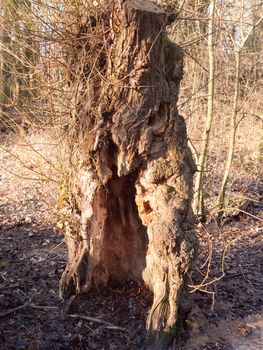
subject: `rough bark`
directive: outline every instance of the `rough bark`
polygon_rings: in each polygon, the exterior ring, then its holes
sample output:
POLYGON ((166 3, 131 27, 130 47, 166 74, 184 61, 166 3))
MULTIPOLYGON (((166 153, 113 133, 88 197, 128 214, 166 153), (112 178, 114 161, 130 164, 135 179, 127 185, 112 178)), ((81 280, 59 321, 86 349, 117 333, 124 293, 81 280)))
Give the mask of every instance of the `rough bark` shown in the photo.
MULTIPOLYGON (((178 113, 176 106, 183 66, 183 57, 181 49, 166 38, 164 31, 167 15, 152 1, 131 0, 121 7, 116 7, 107 13, 101 13, 96 19, 89 17, 82 29, 93 28, 104 33, 103 44, 82 43, 80 50, 89 50, 81 78, 75 73, 80 61, 83 65, 83 51, 70 57, 71 73, 71 87, 79 92, 75 100, 75 132, 71 150, 72 171, 69 184, 70 201, 72 209, 71 221, 66 236, 68 251, 68 263, 61 280, 61 295, 66 297, 73 293, 88 292, 94 285, 98 290, 112 281, 141 280, 153 291, 153 303, 147 322, 146 349, 165 349, 175 335, 179 321, 188 308, 186 293, 186 277, 194 257, 196 242, 192 227, 192 180, 194 167, 190 151, 187 147, 186 127, 183 118, 178 113)), ((74 28, 76 38, 84 37, 74 28)))

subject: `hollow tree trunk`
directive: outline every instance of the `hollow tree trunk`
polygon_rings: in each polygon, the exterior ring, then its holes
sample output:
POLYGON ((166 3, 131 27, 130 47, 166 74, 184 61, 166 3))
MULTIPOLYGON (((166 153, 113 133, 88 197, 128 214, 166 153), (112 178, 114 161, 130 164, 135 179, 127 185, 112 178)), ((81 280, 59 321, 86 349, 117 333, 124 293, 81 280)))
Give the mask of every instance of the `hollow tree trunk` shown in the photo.
POLYGON ((73 293, 87 292, 93 287, 106 286, 110 281, 141 280, 153 291, 153 304, 147 320, 147 349, 165 349, 176 333, 178 322, 187 308, 186 295, 186 277, 195 253, 196 242, 192 227, 192 179, 194 168, 191 154, 187 147, 186 126, 176 107, 180 81, 182 77, 182 50, 165 37, 164 31, 167 15, 152 1, 131 0, 121 7, 112 8, 107 12, 102 12, 95 17, 89 15, 74 32, 76 40, 72 45, 80 51, 70 58, 71 74, 70 83, 75 92, 75 120, 74 141, 71 146, 71 160, 73 167, 69 184, 70 201, 72 209, 71 221, 65 236, 68 248, 68 263, 61 280, 61 295, 66 297, 73 293), (90 31, 96 31, 96 42, 87 42, 87 38, 95 38, 86 34, 90 31), (101 43, 97 41, 101 34, 101 43))

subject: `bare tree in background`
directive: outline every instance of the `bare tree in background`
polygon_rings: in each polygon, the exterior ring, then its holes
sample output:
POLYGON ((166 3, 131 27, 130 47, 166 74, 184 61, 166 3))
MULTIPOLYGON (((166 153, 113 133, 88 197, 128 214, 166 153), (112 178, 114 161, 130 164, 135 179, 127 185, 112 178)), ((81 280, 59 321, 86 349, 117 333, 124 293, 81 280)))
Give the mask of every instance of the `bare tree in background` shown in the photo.
POLYGON ((7 15, 5 7, 0 7, 1 24, 0 29, 0 45, 1 43, 0 50, 0 119, 1 123, 4 119, 5 115, 5 109, 8 99, 9 94, 8 83, 8 79, 7 60, 6 49, 10 49, 10 38, 7 32, 7 26, 6 15, 7 15))
POLYGON ((205 169, 205 165, 207 156, 211 128, 214 114, 213 115, 214 95, 215 73, 214 41, 215 31, 214 23, 215 5, 215 1, 213 0, 210 2, 209 9, 208 32, 207 34, 208 38, 209 72, 208 90, 207 107, 207 115, 204 129, 202 139, 202 144, 200 154, 197 160, 197 167, 198 169, 195 181, 194 200, 193 205, 195 214, 202 217, 204 216, 204 210, 203 189, 202 191, 203 183, 203 174, 205 169))
POLYGON ((225 204, 225 195, 230 173, 234 155, 236 138, 236 134, 238 125, 238 114, 240 110, 240 106, 242 106, 242 102, 239 102, 240 96, 241 65, 242 61, 242 54, 248 41, 256 27, 262 22, 263 16, 258 19, 256 23, 250 24, 246 22, 244 24, 244 14, 246 10, 245 7, 244 1, 241 1, 240 12, 241 22, 237 30, 230 32, 226 25, 226 29, 229 34, 230 39, 232 43, 234 51, 235 66, 234 87, 234 92, 232 105, 231 120, 230 129, 229 144, 226 163, 225 162, 224 175, 222 181, 218 199, 219 203, 220 216, 222 215, 225 204))
MULTIPOLYGON (((176 1, 177 20, 169 31, 169 35, 183 47, 185 55, 185 73, 181 86, 178 107, 180 112, 184 115, 187 122, 189 142, 198 170, 196 174, 194 208, 195 212, 202 216, 204 206, 208 215, 212 213, 217 215, 220 210, 218 203, 218 196, 221 186, 219 179, 224 177, 221 165, 228 150, 229 143, 227 139, 233 114, 233 100, 236 78, 233 62, 236 62, 233 45, 230 36, 234 36, 239 46, 241 40, 239 28, 243 26, 244 35, 253 27, 251 34, 242 50, 239 83, 240 87, 237 124, 240 128, 238 134, 239 141, 235 146, 237 147, 235 160, 253 157, 260 157, 260 125, 262 105, 262 75, 258 72, 262 71, 262 41, 260 37, 263 22, 256 24, 262 15, 262 7, 259 0, 245 0, 232 3, 225 1, 216 4, 216 11, 214 15, 212 36, 208 34, 211 21, 208 10, 209 1, 176 1), (199 163, 200 159, 204 162, 201 173, 199 163), (211 39, 213 36, 213 57, 212 61, 211 39), (213 79, 211 79, 211 62, 213 62, 213 79), (250 128, 245 123, 245 118, 250 121, 250 128), (209 114, 214 119, 211 125, 209 114), (213 89, 214 99, 210 96, 213 89), (242 15, 242 5, 245 9, 242 15), (251 140, 248 144, 246 138, 251 140)), ((230 196, 228 201, 223 201, 230 211, 238 204, 235 199, 230 196)), ((240 173, 236 172, 237 168, 242 165, 235 162, 233 179, 237 179, 240 173)))

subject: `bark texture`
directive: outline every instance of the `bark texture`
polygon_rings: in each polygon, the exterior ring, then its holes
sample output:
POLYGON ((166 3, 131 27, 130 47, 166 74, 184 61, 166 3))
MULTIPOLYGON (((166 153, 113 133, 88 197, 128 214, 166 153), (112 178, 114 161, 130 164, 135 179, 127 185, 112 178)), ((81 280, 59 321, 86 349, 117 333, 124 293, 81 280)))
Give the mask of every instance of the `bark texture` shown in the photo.
POLYGON ((72 89, 76 89, 74 142, 71 147, 72 171, 69 184, 70 201, 72 209, 71 221, 65 236, 68 248, 68 263, 61 280, 61 295, 66 297, 73 293, 87 292, 93 287, 106 286, 110 281, 143 280, 153 293, 153 303, 147 322, 146 349, 165 349, 174 337, 181 317, 187 310, 186 277, 195 253, 196 242, 192 226, 192 181, 194 166, 187 144, 186 126, 183 119, 178 113, 176 105, 183 68, 182 50, 167 39, 164 32, 167 15, 151 1, 130 0, 124 5, 109 9, 94 18, 86 15, 80 27, 72 30, 77 39, 75 46, 80 50, 70 57, 71 73, 70 82, 72 89), (92 30, 104 40, 92 43, 84 34, 92 30), (78 75, 80 64, 82 76, 78 75))

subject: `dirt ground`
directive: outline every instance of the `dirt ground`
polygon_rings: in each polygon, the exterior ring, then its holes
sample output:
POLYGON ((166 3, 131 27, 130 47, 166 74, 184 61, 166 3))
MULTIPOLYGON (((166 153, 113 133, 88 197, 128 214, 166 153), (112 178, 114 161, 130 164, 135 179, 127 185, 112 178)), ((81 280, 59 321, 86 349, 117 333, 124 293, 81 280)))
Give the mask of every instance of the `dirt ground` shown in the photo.
MULTIPOLYGON (((57 184, 28 179, 30 172, 12 157, 4 152, 0 156, 1 171, 0 176, 0 350, 56 350, 60 349, 115 350, 137 350, 142 348, 145 322, 151 301, 151 294, 143 286, 132 283, 92 292, 67 301, 60 300, 58 290, 59 280, 66 263, 66 248, 63 242, 63 237, 54 232, 53 228, 56 217, 56 198, 57 184), (87 321, 79 316, 91 317, 87 321), (2 170, 8 168, 12 173, 2 170)), ((175 349, 188 350, 263 350, 263 260, 262 256, 263 214, 263 181, 257 178, 253 186, 254 196, 246 206, 247 215, 239 211, 227 217, 221 227, 212 221, 205 225, 199 224, 196 229, 200 240, 200 253, 191 282, 196 290, 193 294, 195 305, 187 320, 188 328, 181 336, 181 344, 175 349)))

